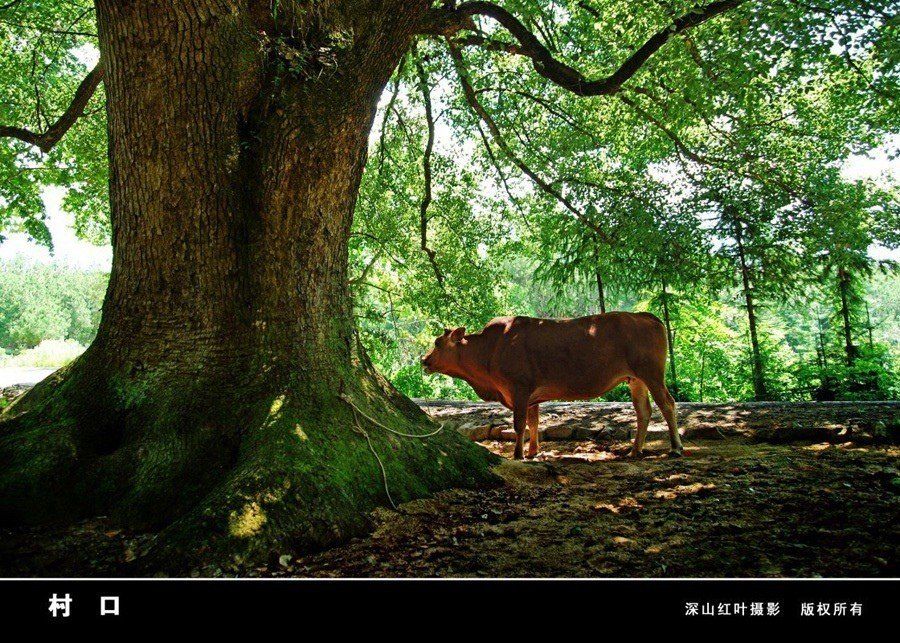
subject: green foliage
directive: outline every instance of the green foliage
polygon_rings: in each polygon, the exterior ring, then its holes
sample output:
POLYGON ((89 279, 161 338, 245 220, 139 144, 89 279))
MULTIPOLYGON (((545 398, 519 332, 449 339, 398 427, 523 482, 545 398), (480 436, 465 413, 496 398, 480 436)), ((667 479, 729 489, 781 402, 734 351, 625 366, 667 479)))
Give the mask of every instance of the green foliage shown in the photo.
POLYGON ((92 340, 99 322, 100 310, 108 275, 101 272, 85 272, 54 265, 29 264, 18 261, 0 263, 0 348, 10 353, 17 353, 37 346, 46 340, 69 340, 87 346, 92 340))
MULTIPOLYGON (((681 399, 716 401, 753 398, 753 362, 761 364, 768 395, 783 399, 896 397, 900 336, 900 287, 891 262, 874 260, 872 249, 900 247, 900 189, 889 180, 851 181, 841 174, 849 156, 897 147, 900 43, 892 0, 825 0, 748 2, 695 28, 673 36, 614 95, 581 98, 540 76, 506 29, 483 15, 458 35, 463 67, 451 58, 443 39, 421 38, 396 71, 379 107, 351 235, 349 277, 360 333, 374 362, 403 392, 416 397, 473 397, 465 383, 422 373, 417 361, 444 327, 477 328, 498 315, 573 316, 598 312, 601 296, 607 309, 647 309, 666 319, 673 340, 678 394, 681 399), (426 94, 430 105, 435 145, 427 156, 426 94), (748 331, 751 302, 759 338, 752 347, 748 331), (464 73, 482 113, 463 90, 458 73, 464 73), (463 39, 473 34, 498 46, 482 47, 463 39), (430 167, 430 203, 426 196, 426 167, 430 167)), ((0 123, 43 131, 64 109, 85 73, 96 38, 92 7, 75 2, 29 0, 0 7, 0 123)), ((0 233, 24 231, 41 244, 52 245, 39 195, 46 184, 68 187, 64 203, 80 236, 98 242, 109 240, 106 144, 102 89, 61 142, 47 155, 11 138, 0 139, 0 233)), ((673 18, 704 4, 693 0, 597 0, 557 2, 499 0, 559 59, 591 79, 607 76, 673 18)), ((97 321, 103 278, 41 267, 5 266, 0 271, 0 349, 14 353, 51 338, 89 342, 97 321)), ((302 33, 304 8, 281 0, 270 7, 276 22, 302 33)), ((336 31, 325 38, 331 48, 343 47, 353 34, 336 31)))
MULTIPOLYGON (((96 57, 96 23, 92 5, 76 2, 60 2, 56 0, 31 0, 6 3, 0 9, 0 86, 3 99, 0 103, 0 125, 22 127, 38 133, 44 132, 67 108, 76 89, 89 70, 85 61, 96 57)), ((101 84, 82 116, 50 152, 46 153, 13 138, 0 138, 0 243, 4 232, 26 232, 37 242, 51 248, 52 240, 44 220, 45 214, 40 195, 44 185, 62 185, 70 188, 64 204, 75 215, 76 231, 86 239, 105 242, 108 238, 108 171, 103 90, 101 84)))
MULTIPOLYGON (((679 398, 712 401, 753 399, 753 351, 758 353, 768 397, 807 400, 820 385, 812 375, 817 337, 810 323, 794 323, 816 303, 833 309, 833 293, 814 287, 843 266, 852 271, 858 291, 873 272, 870 245, 897 246, 896 187, 843 180, 840 169, 847 157, 888 143, 896 128, 896 34, 889 25, 887 3, 836 2, 810 8, 793 2, 750 3, 680 37, 654 56, 615 97, 579 98, 534 73, 529 58, 467 46, 462 55, 480 106, 495 122, 499 138, 458 88, 455 69, 443 47, 425 42, 396 74, 379 114, 355 226, 358 275, 355 292, 364 338, 378 364, 404 392, 414 396, 471 395, 467 387, 421 374, 416 361, 443 326, 477 327, 494 315, 575 316, 599 311, 601 294, 607 309, 649 309, 663 318, 667 304, 677 368, 679 398), (450 79, 431 88, 438 119, 434 186, 461 195, 457 202, 436 195, 427 235, 446 280, 441 287, 420 245, 418 209, 424 191, 422 161, 426 130, 413 67, 423 60, 431 78, 450 79), (753 302, 759 342, 752 347, 748 332, 748 300, 753 302)), ((560 58, 592 78, 609 73, 650 34, 693 3, 594 1, 552 6, 523 1, 503 3, 560 58)), ((511 42, 511 36, 491 20, 477 19, 483 34, 497 42, 511 42)), ((840 337, 840 318, 828 316, 833 345, 840 337)), ((849 381, 862 376, 857 369, 833 376, 849 381)), ((628 398, 620 389, 608 397, 628 398)))

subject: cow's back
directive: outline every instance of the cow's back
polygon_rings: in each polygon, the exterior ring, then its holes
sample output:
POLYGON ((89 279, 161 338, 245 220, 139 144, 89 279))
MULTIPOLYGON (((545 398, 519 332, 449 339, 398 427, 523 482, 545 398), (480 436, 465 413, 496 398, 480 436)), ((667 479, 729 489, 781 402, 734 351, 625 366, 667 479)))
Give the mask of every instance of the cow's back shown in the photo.
POLYGON ((631 374, 634 369, 659 368, 660 358, 664 365, 666 346, 664 328, 656 316, 645 313, 613 312, 578 318, 552 319, 521 317, 496 318, 486 326, 483 333, 495 336, 497 342, 491 369, 514 381, 528 382, 548 388, 548 395, 562 395, 567 388, 574 397, 595 393, 598 387, 603 388, 631 374))

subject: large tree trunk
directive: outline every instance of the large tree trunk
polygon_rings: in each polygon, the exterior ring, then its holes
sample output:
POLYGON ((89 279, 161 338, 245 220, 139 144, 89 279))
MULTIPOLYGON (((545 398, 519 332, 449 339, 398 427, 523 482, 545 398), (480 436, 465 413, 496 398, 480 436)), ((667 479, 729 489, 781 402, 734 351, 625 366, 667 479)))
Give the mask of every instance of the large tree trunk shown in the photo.
POLYGON ((0 428, 0 518, 4 523, 41 522, 108 513, 130 525, 164 528, 159 547, 180 561, 202 551, 258 556, 291 547, 309 548, 333 543, 367 528, 369 510, 388 501, 381 471, 367 441, 380 456, 393 500, 405 500, 451 486, 489 481, 489 454, 450 431, 422 439, 397 436, 380 425, 419 435, 430 427, 423 413, 375 374, 356 341, 347 286, 348 238, 378 96, 412 38, 414 24, 428 2, 337 2, 281 3, 276 24, 268 1, 246 3, 221 0, 96 1, 107 97, 114 259, 97 340, 76 363, 44 382, 9 409, 0 428))

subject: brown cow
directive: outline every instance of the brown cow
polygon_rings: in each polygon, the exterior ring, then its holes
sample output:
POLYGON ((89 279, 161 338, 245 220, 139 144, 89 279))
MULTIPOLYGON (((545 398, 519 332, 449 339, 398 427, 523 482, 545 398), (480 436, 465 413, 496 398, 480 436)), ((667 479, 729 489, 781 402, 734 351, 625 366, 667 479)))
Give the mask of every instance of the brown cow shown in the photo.
POLYGON ((598 397, 624 381, 628 384, 637 416, 637 429, 632 455, 637 456, 642 452, 651 413, 648 390, 662 412, 669 428, 672 456, 680 456, 683 449, 677 426, 674 401, 664 383, 667 343, 665 328, 659 319, 648 313, 612 312, 573 319, 544 319, 525 317, 496 317, 479 333, 467 335, 462 327, 449 330, 435 340, 434 346, 421 360, 426 372, 437 372, 465 380, 483 400, 499 402, 513 411, 516 440, 514 457, 522 460, 525 423, 531 430, 528 457, 534 457, 538 450, 538 416, 540 403, 551 400, 580 400, 598 397))

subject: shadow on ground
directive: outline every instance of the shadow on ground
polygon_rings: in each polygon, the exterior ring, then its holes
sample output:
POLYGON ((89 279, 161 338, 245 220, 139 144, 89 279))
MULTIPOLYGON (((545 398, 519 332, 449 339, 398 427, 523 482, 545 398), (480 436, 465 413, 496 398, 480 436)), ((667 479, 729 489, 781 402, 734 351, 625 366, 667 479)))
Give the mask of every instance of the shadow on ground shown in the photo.
MULTIPOLYGON (((865 577, 900 576, 900 446, 839 440, 842 435, 852 436, 840 422, 830 424, 829 441, 760 440, 760 433, 735 431, 735 425, 757 424, 771 430, 773 418, 755 419, 751 409, 739 413, 719 412, 714 439, 701 431, 689 431, 683 459, 667 459, 668 442, 659 431, 652 432, 647 456, 637 461, 626 457, 630 444, 607 431, 604 440, 587 439, 544 442, 542 454, 533 462, 504 461, 498 469, 506 484, 495 488, 471 491, 455 490, 374 513, 376 528, 371 535, 321 553, 274 552, 268 565, 248 567, 232 560, 194 571, 197 576, 429 577, 777 577, 865 577)), ((0 576, 132 576, 130 561, 152 535, 127 533, 100 518, 65 527, 0 530, 0 576)), ((510 458, 513 444, 500 440, 482 442, 485 447, 510 458)), ((557 409, 551 421, 565 422, 565 409, 557 409)), ((800 428, 809 424, 791 419, 800 428)))
MULTIPOLYGON (((898 449, 825 444, 753 445, 740 438, 689 442, 684 459, 665 458, 666 442, 651 443, 651 454, 638 461, 626 459, 627 443, 614 444, 611 452, 589 442, 557 442, 534 463, 505 463, 499 468, 508 483, 499 489, 475 492, 453 491, 402 506, 398 512, 383 512, 381 525, 373 536, 321 554, 292 560, 289 568, 265 573, 318 576, 393 576, 560 577, 610 576, 614 577, 895 576, 899 574, 900 512, 898 449)), ((509 457, 512 445, 494 441, 486 446, 509 457)))

